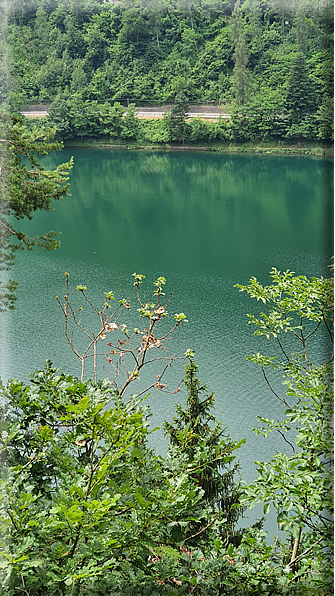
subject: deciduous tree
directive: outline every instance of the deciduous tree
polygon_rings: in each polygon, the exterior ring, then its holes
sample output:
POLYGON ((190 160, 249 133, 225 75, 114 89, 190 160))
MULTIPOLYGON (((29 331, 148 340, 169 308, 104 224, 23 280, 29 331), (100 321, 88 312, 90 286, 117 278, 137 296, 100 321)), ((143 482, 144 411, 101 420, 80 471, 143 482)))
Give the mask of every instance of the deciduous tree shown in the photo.
POLYGON ((256 353, 248 359, 258 364, 273 397, 282 403, 284 410, 283 418, 279 420, 258 417, 263 426, 256 431, 265 437, 271 432, 277 432, 283 438, 285 450, 267 461, 256 461, 258 476, 255 482, 245 487, 245 495, 240 499, 252 508, 257 503, 262 503, 266 515, 272 506, 277 514, 278 534, 267 556, 262 555, 253 573, 250 566, 247 571, 249 584, 260 587, 266 585, 266 578, 278 579, 277 595, 279 589, 298 590, 309 590, 313 593, 328 593, 332 583, 333 489, 332 463, 333 459, 331 422, 333 414, 333 280, 329 278, 308 278, 304 276, 295 276, 292 271, 280 272, 273 268, 271 274, 272 282, 271 286, 263 286, 253 277, 247 286, 238 285, 239 290, 247 292, 250 296, 263 304, 265 311, 258 317, 248 314, 250 323, 256 327, 254 334, 272 343, 272 355, 256 353), (282 379, 283 391, 278 382, 278 376, 282 379), (262 576, 258 571, 263 566, 262 576))

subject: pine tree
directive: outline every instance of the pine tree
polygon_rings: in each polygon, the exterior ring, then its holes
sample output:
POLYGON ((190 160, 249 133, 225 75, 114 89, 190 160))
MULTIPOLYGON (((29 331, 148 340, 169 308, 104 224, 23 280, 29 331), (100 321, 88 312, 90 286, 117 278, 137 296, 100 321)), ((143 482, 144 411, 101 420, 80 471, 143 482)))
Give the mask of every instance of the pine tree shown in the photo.
POLYGON ((241 510, 234 506, 238 505, 241 492, 241 487, 235 479, 239 472, 239 464, 234 461, 236 457, 233 453, 245 440, 237 444, 226 434, 226 430, 216 418, 212 412, 215 403, 213 393, 207 394, 207 385, 202 385, 197 376, 198 367, 195 363, 193 351, 189 350, 185 353, 189 361, 185 368, 185 376, 183 381, 188 393, 185 408, 180 405, 176 405, 177 414, 172 423, 164 422, 164 429, 170 443, 170 454, 181 454, 193 471, 191 473, 194 480, 203 490, 203 504, 222 521, 219 532, 230 542, 239 543, 239 533, 234 528, 241 514, 241 510))
POLYGON ((246 38, 240 5, 240 0, 237 0, 234 9, 231 20, 232 26, 232 42, 234 49, 234 53, 233 57, 234 61, 234 67, 232 81, 232 88, 235 101, 238 105, 242 106, 247 103, 249 94, 251 89, 251 76, 249 71, 247 68, 248 58, 247 43, 246 38))
POLYGON ((298 120, 306 114, 312 111, 314 107, 314 92, 311 81, 309 79, 305 56, 301 53, 298 53, 293 61, 287 85, 287 90, 286 103, 288 108, 292 114, 293 120, 298 120))

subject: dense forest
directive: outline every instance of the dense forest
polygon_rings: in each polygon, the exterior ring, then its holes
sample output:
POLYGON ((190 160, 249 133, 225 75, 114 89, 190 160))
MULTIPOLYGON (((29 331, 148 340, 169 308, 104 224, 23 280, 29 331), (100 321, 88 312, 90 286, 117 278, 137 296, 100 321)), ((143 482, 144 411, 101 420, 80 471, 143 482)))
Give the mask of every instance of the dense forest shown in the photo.
MULTIPOLYGON (((110 134, 112 138, 134 139, 142 135, 162 143, 177 140, 199 141, 203 140, 239 142, 262 139, 280 139, 332 141, 333 131, 333 8, 331 0, 267 0, 263 2, 256 0, 208 0, 204 2, 188 0, 123 0, 112 2, 93 0, 24 0, 10 3, 7 11, 10 85, 8 100, 16 108, 36 103, 51 104, 49 121, 57 126, 59 137, 64 138, 110 134), (225 110, 233 114, 231 119, 217 122, 189 121, 182 130, 167 121, 148 124, 134 119, 134 105, 156 105, 173 104, 179 101, 182 113, 186 113, 188 104, 212 103, 225 106, 225 110), (126 122, 120 117, 128 107, 126 122)), ((4 82, 1 93, 5 95, 4 82)))

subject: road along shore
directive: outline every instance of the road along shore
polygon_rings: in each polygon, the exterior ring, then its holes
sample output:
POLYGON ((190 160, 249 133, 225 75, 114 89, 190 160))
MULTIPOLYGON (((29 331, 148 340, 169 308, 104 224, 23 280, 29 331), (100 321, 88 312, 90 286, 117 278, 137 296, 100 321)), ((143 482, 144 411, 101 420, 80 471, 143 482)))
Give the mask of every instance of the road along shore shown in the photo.
MULTIPOLYGON (((224 107, 216 106, 190 106, 187 116, 189 118, 199 118, 207 120, 214 121, 220 117, 226 119, 230 119, 230 114, 224 111, 224 107)), ((162 119, 166 113, 170 111, 172 106, 170 104, 165 106, 155 107, 138 107, 135 111, 136 116, 141 119, 162 119)), ((31 106, 21 110, 21 114, 27 118, 42 118, 47 116, 48 112, 47 108, 43 106, 31 106)))

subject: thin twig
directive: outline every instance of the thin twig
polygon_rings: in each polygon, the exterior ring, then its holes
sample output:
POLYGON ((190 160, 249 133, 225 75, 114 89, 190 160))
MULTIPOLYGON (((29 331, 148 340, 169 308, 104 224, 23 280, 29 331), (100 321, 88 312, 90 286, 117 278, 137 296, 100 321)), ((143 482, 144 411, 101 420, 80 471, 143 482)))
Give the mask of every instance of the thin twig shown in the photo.
POLYGON ((269 388, 274 395, 282 402, 291 410, 293 409, 284 398, 282 398, 275 392, 270 383, 264 370, 264 368, 262 368, 262 372, 265 380, 269 388))
POLYGON ((295 449, 292 443, 289 441, 288 440, 285 436, 283 432, 278 429, 276 429, 280 435, 281 435, 285 442, 287 442, 291 447, 294 453, 295 453, 295 449))
POLYGON ((207 525, 200 530, 194 534, 184 539, 184 542, 197 536, 203 532, 211 525, 216 521, 216 517, 214 517, 207 525))

